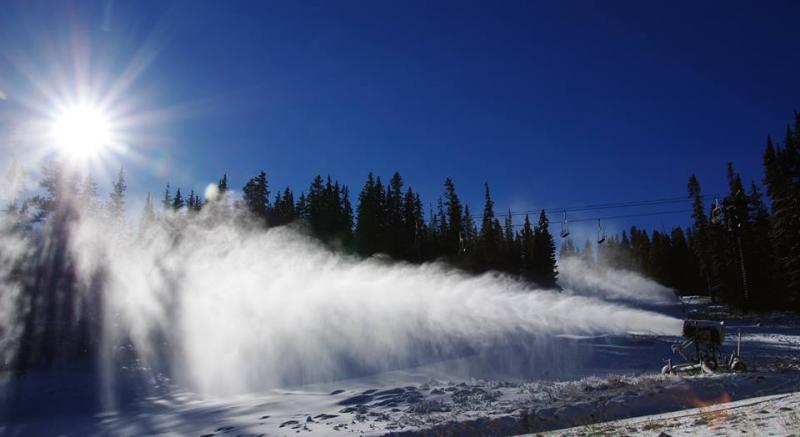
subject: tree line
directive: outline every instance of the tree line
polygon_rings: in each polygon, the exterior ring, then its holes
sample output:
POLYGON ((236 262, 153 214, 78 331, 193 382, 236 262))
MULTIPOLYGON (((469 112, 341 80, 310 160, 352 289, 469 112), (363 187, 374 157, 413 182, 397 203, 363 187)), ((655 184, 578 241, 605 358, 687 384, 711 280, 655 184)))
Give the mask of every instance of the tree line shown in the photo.
MULTIPOLYGON (((411 187, 407 187, 401 175, 396 171, 385 185, 380 175, 369 174, 357 198, 353 209, 349 187, 330 177, 316 176, 307 190, 296 196, 289 186, 276 192, 273 198, 266 172, 262 171, 245 183, 241 190, 241 197, 233 205, 247 211, 264 226, 279 226, 292 223, 309 231, 312 235, 345 251, 363 256, 382 254, 397 260, 417 263, 435 260, 443 260, 474 273, 492 270, 515 275, 547 288, 556 287, 557 272, 555 246, 546 214, 543 210, 535 224, 526 216, 521 231, 515 231, 509 210, 502 223, 495 213, 488 182, 485 186, 485 203, 479 223, 467 204, 461 202, 452 179, 447 177, 444 182, 444 192, 426 214, 420 195, 411 187)), ((196 212, 209 200, 201 201, 192 193, 185 202, 179 188, 173 195, 168 183, 163 194, 162 205, 164 210, 196 212)), ((225 198, 229 190, 227 173, 217 183, 215 199, 225 198)), ((152 204, 148 197, 144 217, 153 217, 152 204)))
POLYGON ((703 194, 699 180, 693 173, 688 179, 687 192, 692 204, 692 225, 686 229, 676 227, 668 232, 654 230, 649 236, 647 231, 631 227, 629 231, 610 237, 594 252, 590 241, 580 250, 569 239, 562 242, 560 257, 581 256, 587 261, 640 272, 684 294, 703 294, 711 296, 714 301, 727 304, 743 310, 800 309, 800 114, 795 114, 794 126, 788 125, 783 141, 779 143, 767 136, 763 157, 763 186, 753 181, 746 186, 732 162, 727 163, 727 194, 721 198, 711 199, 703 194), (766 187, 766 202, 762 187, 766 187))
POLYGON ((763 183, 770 203, 769 207, 765 204, 761 187, 753 181, 747 188, 730 162, 727 168, 728 195, 721 199, 715 199, 710 205, 702 195, 700 183, 694 175, 689 178, 688 192, 693 201, 692 249, 696 257, 700 275, 705 282, 710 295, 714 298, 740 307, 758 309, 781 308, 800 309, 800 114, 795 114, 794 127, 788 124, 783 142, 777 144, 771 136, 767 137, 763 155, 763 183))

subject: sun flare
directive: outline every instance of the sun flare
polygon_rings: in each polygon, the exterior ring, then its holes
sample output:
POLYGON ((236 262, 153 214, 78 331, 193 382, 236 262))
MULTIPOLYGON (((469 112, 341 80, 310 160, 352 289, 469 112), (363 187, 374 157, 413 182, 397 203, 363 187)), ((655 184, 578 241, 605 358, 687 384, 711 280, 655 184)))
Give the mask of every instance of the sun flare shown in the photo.
POLYGON ((112 140, 112 128, 108 116, 98 108, 87 105, 80 105, 66 108, 55 118, 52 128, 52 137, 60 152, 74 159, 87 159, 99 154, 103 149, 109 146, 112 140))

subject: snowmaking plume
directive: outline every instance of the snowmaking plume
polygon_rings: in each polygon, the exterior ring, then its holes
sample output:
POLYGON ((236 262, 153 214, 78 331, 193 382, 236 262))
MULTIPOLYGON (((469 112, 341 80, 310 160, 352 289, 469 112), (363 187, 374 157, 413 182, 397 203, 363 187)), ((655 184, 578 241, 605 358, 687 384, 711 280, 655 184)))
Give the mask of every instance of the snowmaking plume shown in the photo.
POLYGON ((632 275, 600 275, 592 270, 569 265, 561 273, 563 283, 579 291, 538 290, 508 276, 493 274, 472 276, 438 263, 421 264, 394 263, 378 258, 364 260, 334 252, 290 227, 263 229, 245 225, 243 218, 221 213, 213 203, 194 217, 164 216, 140 233, 121 234, 108 220, 82 219, 74 228, 71 245, 79 275, 87 283, 103 277, 105 349, 110 351, 129 341, 142 361, 166 366, 185 385, 197 391, 216 393, 237 392, 293 383, 330 380, 424 362, 431 357, 447 356, 460 348, 484 349, 511 335, 545 336, 559 334, 623 334, 631 331, 673 335, 680 331, 680 320, 603 300, 607 295, 630 293, 635 286, 640 294, 664 292, 660 286, 632 275), (587 295, 588 289, 600 290, 597 298, 587 295))
POLYGON ((558 265, 560 274, 559 283, 568 293, 578 295, 596 297, 604 300, 637 305, 663 305, 675 302, 676 296, 673 290, 659 284, 632 271, 616 269, 605 266, 597 266, 578 256, 571 256, 560 259, 558 265))

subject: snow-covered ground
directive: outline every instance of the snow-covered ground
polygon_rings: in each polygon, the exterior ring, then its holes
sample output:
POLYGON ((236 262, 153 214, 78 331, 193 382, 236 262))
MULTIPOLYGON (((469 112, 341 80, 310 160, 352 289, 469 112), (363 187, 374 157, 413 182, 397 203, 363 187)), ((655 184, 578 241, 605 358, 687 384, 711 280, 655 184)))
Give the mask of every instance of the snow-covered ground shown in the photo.
MULTIPOLYGON (((784 433, 798 432, 800 389, 800 317, 785 315, 727 320, 727 349, 732 348, 737 331, 742 331, 742 355, 750 371, 742 374, 721 374, 709 376, 663 376, 658 373, 665 360, 673 357, 669 346, 679 338, 633 334, 622 336, 564 336, 553 338, 513 338, 503 345, 443 361, 350 379, 215 398, 183 391, 165 377, 134 366, 120 371, 115 409, 100 408, 108 403, 99 392, 97 373, 84 368, 32 373, 6 379, 0 386, 0 435, 194 435, 198 436, 395 434, 400 435, 509 435, 558 430, 560 434, 666 432, 670 434, 741 433, 761 434, 766 430, 784 433), (125 379, 147 381, 146 394, 125 379), (733 401, 721 410, 710 405, 733 401)), ((702 308, 704 302, 689 302, 682 307, 673 305, 662 310, 673 315, 702 308)))
POLYGON ((708 406, 662 414, 634 418, 572 428, 539 434, 543 436, 588 435, 619 435, 662 436, 666 434, 672 436, 733 435, 797 435, 800 431, 800 391, 795 393, 772 395, 752 398, 734 402, 714 404, 708 406))

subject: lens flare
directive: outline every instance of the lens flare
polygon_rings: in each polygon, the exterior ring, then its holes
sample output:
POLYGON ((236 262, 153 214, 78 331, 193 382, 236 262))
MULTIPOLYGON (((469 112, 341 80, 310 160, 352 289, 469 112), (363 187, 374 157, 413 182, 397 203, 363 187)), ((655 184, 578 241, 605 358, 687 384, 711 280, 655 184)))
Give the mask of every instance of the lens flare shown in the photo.
POLYGON ((113 135, 111 125, 108 116, 99 109, 88 105, 79 105, 66 108, 56 117, 52 127, 52 137, 60 152, 69 157, 76 160, 81 160, 94 157, 111 144, 113 135))

